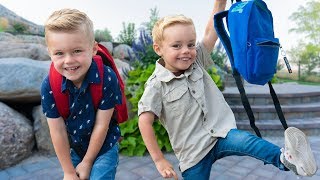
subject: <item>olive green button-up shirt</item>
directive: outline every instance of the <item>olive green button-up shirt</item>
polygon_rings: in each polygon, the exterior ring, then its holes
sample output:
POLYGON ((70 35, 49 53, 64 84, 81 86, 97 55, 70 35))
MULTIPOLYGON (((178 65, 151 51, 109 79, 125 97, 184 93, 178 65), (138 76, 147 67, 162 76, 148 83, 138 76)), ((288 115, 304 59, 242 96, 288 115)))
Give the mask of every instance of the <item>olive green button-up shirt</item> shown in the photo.
POLYGON ((214 63, 209 54, 201 42, 197 46, 197 54, 195 62, 180 76, 176 76, 161 65, 162 58, 157 61, 155 70, 146 83, 144 93, 139 102, 138 107, 138 115, 144 112, 151 112, 155 114, 167 131, 174 152, 180 163, 179 165, 182 172, 198 163, 201 159, 205 157, 215 144, 218 137, 225 137, 230 129, 236 128, 235 118, 231 109, 224 99, 223 95, 205 69, 214 63))

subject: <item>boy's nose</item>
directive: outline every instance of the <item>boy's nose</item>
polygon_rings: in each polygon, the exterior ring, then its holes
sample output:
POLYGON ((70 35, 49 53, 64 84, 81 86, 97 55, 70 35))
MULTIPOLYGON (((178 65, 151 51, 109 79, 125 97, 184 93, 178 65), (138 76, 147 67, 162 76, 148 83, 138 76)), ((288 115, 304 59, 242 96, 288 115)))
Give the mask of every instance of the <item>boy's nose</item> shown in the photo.
POLYGON ((189 53, 189 48, 186 46, 185 46, 182 48, 183 52, 184 53, 189 53))
POLYGON ((73 57, 70 55, 66 55, 65 58, 65 63, 69 63, 73 61, 73 57))

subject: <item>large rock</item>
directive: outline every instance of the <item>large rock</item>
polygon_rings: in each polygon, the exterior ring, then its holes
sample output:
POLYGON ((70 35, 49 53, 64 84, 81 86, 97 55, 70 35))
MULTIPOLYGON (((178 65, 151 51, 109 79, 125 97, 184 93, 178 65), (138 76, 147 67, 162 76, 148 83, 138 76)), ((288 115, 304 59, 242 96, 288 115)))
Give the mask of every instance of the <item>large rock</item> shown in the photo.
POLYGON ((131 47, 125 44, 121 44, 113 48, 113 57, 121 60, 127 60, 134 59, 135 57, 135 55, 131 47))
POLYGON ((112 42, 101 42, 99 43, 106 47, 111 55, 112 55, 113 51, 113 46, 112 42))
POLYGON ((40 88, 42 81, 46 76, 50 65, 50 61, 39 61, 23 58, 2 58, 0 61, 0 101, 24 103, 40 102, 40 88))
POLYGON ((42 108, 41 106, 38 106, 34 107, 32 114, 34 121, 34 125, 33 125, 36 142, 37 147, 39 151, 48 154, 55 154, 54 148, 52 143, 48 125, 45 115, 42 112, 42 108))
POLYGON ((20 57, 43 61, 50 60, 50 57, 48 53, 46 45, 34 43, 16 42, 10 42, 0 41, 0 58, 9 58, 20 57))
POLYGON ((34 138, 32 125, 28 119, 6 105, 0 102, 0 169, 12 166, 13 165, 28 157, 31 153, 32 149, 34 145, 34 138))

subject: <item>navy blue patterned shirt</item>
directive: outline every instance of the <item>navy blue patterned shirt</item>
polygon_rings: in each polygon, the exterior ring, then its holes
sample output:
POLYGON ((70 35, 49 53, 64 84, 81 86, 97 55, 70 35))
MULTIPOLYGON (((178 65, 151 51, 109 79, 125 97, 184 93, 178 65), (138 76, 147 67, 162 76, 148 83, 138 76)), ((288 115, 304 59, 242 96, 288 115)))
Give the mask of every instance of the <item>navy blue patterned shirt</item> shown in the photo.
MULTIPOLYGON (((62 92, 69 91, 69 97, 70 115, 65 121, 67 132, 70 135, 71 141, 74 145, 79 146, 86 152, 88 148, 96 117, 96 109, 95 111, 89 88, 89 83, 100 83, 100 79, 97 64, 93 60, 80 88, 75 87, 72 82, 63 77, 62 88, 62 92)), ((121 104, 121 93, 116 74, 110 67, 104 66, 103 96, 98 108, 104 110, 114 108, 116 104, 121 104)), ((60 115, 56 107, 55 102, 49 82, 48 76, 42 81, 41 94, 41 102, 44 115, 49 118, 58 118, 60 115)), ((116 119, 112 118, 109 125, 108 133, 101 149, 99 155, 109 150, 118 140, 120 136, 120 130, 116 119)))

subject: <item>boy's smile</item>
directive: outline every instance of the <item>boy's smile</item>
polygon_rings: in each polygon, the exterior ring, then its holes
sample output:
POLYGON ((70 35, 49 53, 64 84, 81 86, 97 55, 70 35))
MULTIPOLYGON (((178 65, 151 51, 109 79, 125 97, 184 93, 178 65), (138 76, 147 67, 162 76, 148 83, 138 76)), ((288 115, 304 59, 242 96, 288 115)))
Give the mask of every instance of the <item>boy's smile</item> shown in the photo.
POLYGON ((75 86, 80 87, 85 76, 91 64, 93 55, 95 54, 95 47, 89 42, 88 38, 85 38, 84 33, 80 31, 75 31, 77 32, 72 32, 68 33, 64 32, 51 32, 48 34, 47 41, 48 49, 51 59, 54 64, 54 66, 58 72, 73 82, 75 86))
POLYGON ((193 25, 176 24, 168 27, 164 30, 163 34, 164 40, 159 45, 157 44, 154 45, 154 48, 158 55, 162 57, 165 63, 165 67, 173 73, 182 72, 189 68, 194 61, 196 56, 196 35, 195 30, 193 25))

